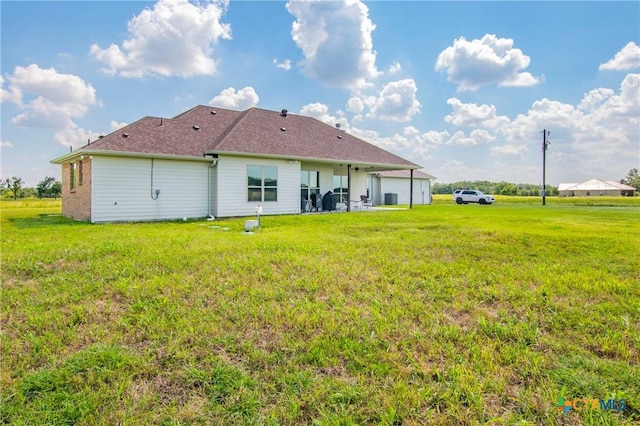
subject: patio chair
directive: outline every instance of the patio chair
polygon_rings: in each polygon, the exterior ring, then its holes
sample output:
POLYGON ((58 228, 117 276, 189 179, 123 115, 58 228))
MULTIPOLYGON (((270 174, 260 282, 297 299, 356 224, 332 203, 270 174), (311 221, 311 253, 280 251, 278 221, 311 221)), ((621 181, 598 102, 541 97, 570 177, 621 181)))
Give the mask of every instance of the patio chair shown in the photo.
POLYGON ((368 209, 372 209, 373 206, 371 200, 370 201, 366 195, 361 195, 360 197, 361 201, 361 205, 363 209, 367 208, 368 209))
POLYGON ((313 192, 310 196, 311 200, 311 211, 316 210, 314 211, 318 212, 320 207, 321 207, 321 199, 320 194, 314 193, 313 192))

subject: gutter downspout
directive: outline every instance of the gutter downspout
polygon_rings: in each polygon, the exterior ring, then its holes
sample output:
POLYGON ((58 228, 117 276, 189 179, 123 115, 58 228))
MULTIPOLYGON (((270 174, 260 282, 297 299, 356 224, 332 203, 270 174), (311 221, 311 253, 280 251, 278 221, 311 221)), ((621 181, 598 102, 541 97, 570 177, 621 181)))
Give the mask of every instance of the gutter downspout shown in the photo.
POLYGON ((213 168, 217 166, 218 159, 215 154, 208 154, 204 153, 202 157, 206 157, 207 155, 211 155, 212 157, 210 165, 208 167, 208 188, 207 192, 208 208, 208 218, 210 219, 214 218, 212 211, 212 172, 213 168))

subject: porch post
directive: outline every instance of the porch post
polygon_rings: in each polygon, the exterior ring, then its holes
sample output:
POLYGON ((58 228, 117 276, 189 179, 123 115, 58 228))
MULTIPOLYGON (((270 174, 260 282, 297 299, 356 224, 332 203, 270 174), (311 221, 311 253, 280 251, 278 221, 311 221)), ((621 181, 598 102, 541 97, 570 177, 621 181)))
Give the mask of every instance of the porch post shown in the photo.
POLYGON ((410 202, 409 207, 410 209, 413 208, 413 181, 414 169, 410 169, 410 202))
POLYGON ((347 206, 347 212, 351 211, 350 207, 351 193, 351 178, 350 174, 351 168, 351 164, 347 164, 347 186, 348 184, 347 193, 347 198, 348 198, 346 202, 347 206))

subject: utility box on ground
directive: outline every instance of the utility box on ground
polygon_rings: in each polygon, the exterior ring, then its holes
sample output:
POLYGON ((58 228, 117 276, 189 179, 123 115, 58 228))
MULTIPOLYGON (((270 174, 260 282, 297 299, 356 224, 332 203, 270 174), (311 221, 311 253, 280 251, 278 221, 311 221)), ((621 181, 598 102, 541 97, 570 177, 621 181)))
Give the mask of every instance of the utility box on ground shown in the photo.
POLYGON ((387 205, 397 205, 398 203, 398 194, 396 193, 385 193, 384 196, 384 204, 387 205))

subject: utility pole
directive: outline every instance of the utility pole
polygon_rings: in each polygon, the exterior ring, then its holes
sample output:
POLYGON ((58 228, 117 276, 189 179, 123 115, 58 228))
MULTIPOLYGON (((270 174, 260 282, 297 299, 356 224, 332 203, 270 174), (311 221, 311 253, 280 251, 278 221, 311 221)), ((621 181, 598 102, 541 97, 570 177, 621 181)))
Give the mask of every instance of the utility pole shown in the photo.
POLYGON ((542 132, 543 134, 543 139, 542 148, 543 156, 542 179, 542 205, 546 205, 546 201, 545 197, 546 195, 546 181, 545 177, 546 167, 546 154, 547 146, 551 143, 547 140, 547 136, 551 133, 544 128, 542 132))

